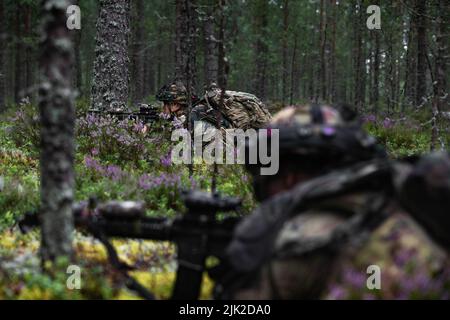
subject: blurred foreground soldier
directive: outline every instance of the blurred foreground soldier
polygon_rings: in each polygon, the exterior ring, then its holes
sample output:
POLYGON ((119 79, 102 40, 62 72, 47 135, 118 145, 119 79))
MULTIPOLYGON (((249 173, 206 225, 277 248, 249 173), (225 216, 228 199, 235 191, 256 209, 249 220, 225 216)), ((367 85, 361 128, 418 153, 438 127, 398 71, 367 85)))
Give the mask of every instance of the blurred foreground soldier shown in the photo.
MULTIPOLYGON (((193 94, 191 98, 192 104, 191 119, 191 123, 202 122, 205 129, 219 127, 223 129, 236 128, 244 129, 253 128, 260 128, 266 125, 270 121, 271 117, 263 103, 255 96, 247 93, 232 91, 225 91, 224 103, 220 103, 222 91, 213 83, 207 90, 204 96, 199 98, 193 94)), ((186 119, 188 115, 188 100, 187 91, 184 85, 180 82, 175 82, 162 87, 159 91, 156 98, 164 103, 163 113, 169 117, 176 117, 180 119, 186 119)))
POLYGON ((405 166, 397 166, 396 179, 395 183, 399 200, 404 208, 406 208, 411 215, 427 232, 430 237, 446 251, 450 253, 450 155, 445 152, 435 152, 421 158, 415 165, 405 166))
POLYGON ((256 197, 262 202, 260 207, 252 214, 244 219, 235 231, 234 238, 228 249, 228 259, 232 270, 217 287, 218 297, 229 299, 318 299, 338 268, 341 259, 345 254, 344 249, 346 242, 333 241, 334 237, 340 240, 339 231, 352 230, 352 218, 363 212, 371 213, 382 209, 385 204, 383 198, 376 192, 359 190, 307 204, 302 202, 306 196, 318 191, 339 189, 349 174, 363 174, 371 167, 363 167, 357 172, 350 171, 336 176, 331 175, 335 170, 349 167, 371 160, 385 157, 385 152, 377 146, 374 139, 363 131, 358 122, 351 119, 352 115, 342 113, 329 106, 311 105, 313 106, 287 107, 275 115, 268 128, 279 129, 280 161, 280 170, 275 176, 260 176, 260 165, 248 165, 247 168, 253 176, 256 197), (336 244, 328 247, 329 243, 336 244))

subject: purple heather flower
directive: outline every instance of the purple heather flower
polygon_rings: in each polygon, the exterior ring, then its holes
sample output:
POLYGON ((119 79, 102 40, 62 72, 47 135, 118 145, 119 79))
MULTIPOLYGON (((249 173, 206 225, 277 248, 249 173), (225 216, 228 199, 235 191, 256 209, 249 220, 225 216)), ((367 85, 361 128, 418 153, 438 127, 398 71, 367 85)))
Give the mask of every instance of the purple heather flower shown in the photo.
POLYGON ((162 119, 167 120, 171 117, 170 116, 169 114, 161 113, 160 112, 159 117, 162 119))
POLYGON ((376 120, 376 115, 372 114, 367 115, 362 117, 363 122, 368 123, 374 123, 376 120))
POLYGON ((353 269, 349 269, 345 272, 344 277, 344 281, 350 285, 356 288, 365 288, 366 284, 366 275, 353 269))
POLYGON ((363 300, 375 300, 376 298, 373 294, 369 293, 367 293, 363 295, 363 300))
POLYGON ((416 255, 417 251, 415 248, 408 248, 410 249, 406 249, 400 250, 398 251, 393 258, 393 259, 397 266, 402 267, 403 267, 416 255))
POLYGON ((383 122, 383 127, 387 129, 388 129, 392 128, 394 124, 393 120, 388 117, 386 117, 383 122))
POLYGON ((169 151, 166 155, 160 158, 160 160, 161 164, 165 167, 169 167, 172 163, 171 158, 171 151, 169 151))
POLYGON ((176 117, 175 117, 172 122, 172 126, 176 129, 180 129, 183 128, 183 121, 179 119, 176 117))
POLYGON ((333 285, 330 291, 329 295, 331 299, 338 300, 342 300, 346 298, 347 297, 347 293, 345 289, 338 285, 333 285))
POLYGON ((109 165, 106 169, 106 175, 115 181, 119 180, 121 178, 122 174, 122 170, 118 167, 113 165, 109 165))
POLYGON ((322 133, 326 136, 332 136, 336 133, 336 129, 335 128, 330 126, 327 126, 323 128, 322 133))

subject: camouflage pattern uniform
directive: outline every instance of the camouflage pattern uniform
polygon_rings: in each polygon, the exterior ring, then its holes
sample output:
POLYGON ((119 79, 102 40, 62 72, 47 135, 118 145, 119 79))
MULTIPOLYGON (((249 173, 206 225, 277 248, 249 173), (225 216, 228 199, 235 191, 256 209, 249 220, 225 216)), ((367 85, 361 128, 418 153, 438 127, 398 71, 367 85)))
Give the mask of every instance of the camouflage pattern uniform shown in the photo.
POLYGON ((399 200, 403 207, 406 208, 411 215, 428 233, 433 240, 450 253, 450 154, 446 152, 440 152, 434 152, 421 158, 417 163, 409 165, 404 164, 396 166, 396 179, 395 184, 399 200))
MULTIPOLYGON (((234 238, 228 249, 229 262, 236 272, 229 276, 231 286, 223 297, 237 299, 319 299, 338 270, 342 260, 352 251, 351 246, 344 250, 345 241, 331 248, 325 244, 333 241, 336 231, 347 228, 348 221, 358 213, 367 209, 369 203, 374 203, 378 198, 377 194, 363 191, 315 202, 300 210, 295 209, 303 188, 310 180, 298 183, 294 188, 269 197, 263 194, 261 206, 237 227, 234 238), (292 209, 290 215, 285 213, 292 209)), ((280 158, 285 157, 307 157, 311 152, 328 159, 331 166, 342 167, 384 156, 372 138, 366 135, 358 125, 347 123, 336 109, 325 106, 289 107, 277 113, 268 127, 280 129, 280 158), (347 145, 340 141, 336 141, 338 153, 326 154, 332 148, 337 131, 354 126, 347 145), (291 132, 298 132, 295 139, 291 132), (315 141, 319 141, 317 145, 310 144, 315 141), (287 133, 287 128, 295 129, 287 133), (288 148, 288 154, 282 149, 288 148)), ((333 178, 324 184, 325 188, 341 180, 333 178)), ((329 167, 322 172, 326 174, 333 171, 333 167, 329 167)), ((254 174, 257 183, 271 183, 261 180, 254 174)), ((355 228, 348 228, 352 234, 355 228)), ((253 168, 249 167, 250 172, 254 173, 253 168)))
MULTIPOLYGON (((169 115, 170 111, 168 108, 168 104, 173 103, 179 104, 181 107, 177 113, 171 115, 180 118, 184 117, 186 120, 188 113, 188 99, 186 87, 181 82, 176 82, 165 86, 160 89, 156 96, 157 100, 164 102, 164 107, 163 112, 169 115)), ((192 125, 196 122, 203 121, 205 128, 217 127, 217 112, 198 99, 193 93, 192 95, 192 108, 190 117, 192 125)), ((221 117, 220 127, 225 128, 230 128, 231 126, 229 122, 223 117, 221 117)))
POLYGON ((317 299, 321 297, 334 277, 339 273, 342 263, 355 248, 348 248, 339 250, 313 250, 300 253, 295 252, 294 247, 301 248, 302 244, 326 242, 337 227, 345 224, 351 214, 364 207, 370 197, 366 194, 356 194, 343 198, 337 198, 327 202, 317 204, 288 220, 284 225, 276 237, 273 252, 287 252, 266 262, 258 271, 258 275, 246 286, 236 291, 232 297, 235 299, 317 299))

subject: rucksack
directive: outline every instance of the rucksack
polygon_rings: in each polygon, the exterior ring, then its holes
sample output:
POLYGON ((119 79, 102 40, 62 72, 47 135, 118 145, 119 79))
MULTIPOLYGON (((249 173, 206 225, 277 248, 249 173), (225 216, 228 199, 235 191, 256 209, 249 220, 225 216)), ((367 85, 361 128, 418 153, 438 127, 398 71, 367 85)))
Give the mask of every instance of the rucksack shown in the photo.
POLYGON ((233 127, 245 130, 251 128, 257 129, 265 126, 271 119, 271 115, 264 104, 254 95, 245 92, 229 91, 225 91, 223 106, 220 102, 222 90, 218 88, 211 88, 205 95, 203 99, 208 106, 221 112, 224 117, 231 123, 233 127))

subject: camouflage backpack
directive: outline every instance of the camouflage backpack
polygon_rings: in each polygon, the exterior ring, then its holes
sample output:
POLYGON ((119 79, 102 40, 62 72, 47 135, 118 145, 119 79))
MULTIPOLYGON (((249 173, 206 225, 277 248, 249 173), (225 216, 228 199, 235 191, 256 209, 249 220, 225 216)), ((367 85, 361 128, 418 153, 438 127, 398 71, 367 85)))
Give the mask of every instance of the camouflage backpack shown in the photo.
POLYGON ((220 103, 222 90, 216 87, 212 87, 204 96, 204 100, 208 106, 220 111, 225 118, 236 128, 244 129, 255 128, 255 129, 264 127, 271 119, 271 115, 263 103, 255 96, 249 93, 233 91, 225 91, 223 107, 220 103))

